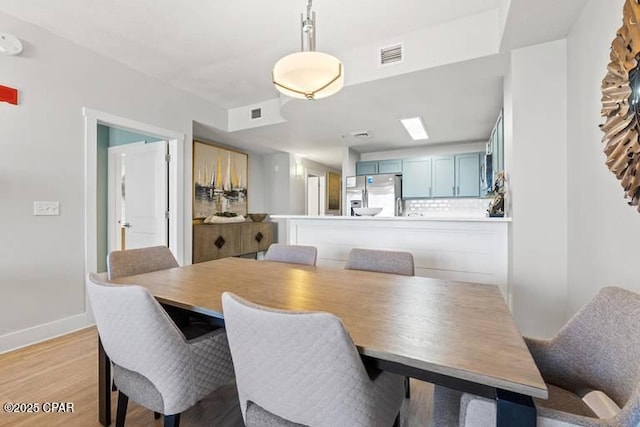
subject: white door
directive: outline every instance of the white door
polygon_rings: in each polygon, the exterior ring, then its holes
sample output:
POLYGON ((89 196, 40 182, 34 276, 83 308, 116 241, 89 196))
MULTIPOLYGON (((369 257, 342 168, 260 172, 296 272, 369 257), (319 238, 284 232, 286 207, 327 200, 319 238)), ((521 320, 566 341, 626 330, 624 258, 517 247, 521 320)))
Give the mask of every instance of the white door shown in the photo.
POLYGON ((130 249, 168 244, 168 221, 166 214, 168 207, 168 178, 166 157, 167 151, 167 141, 161 141, 150 143, 134 143, 109 148, 109 181, 108 197, 109 251, 124 249, 130 249))
POLYGON ((311 216, 316 216, 320 215, 320 209, 319 186, 319 177, 313 176, 308 176, 307 185, 308 185, 307 198, 307 214, 311 216))

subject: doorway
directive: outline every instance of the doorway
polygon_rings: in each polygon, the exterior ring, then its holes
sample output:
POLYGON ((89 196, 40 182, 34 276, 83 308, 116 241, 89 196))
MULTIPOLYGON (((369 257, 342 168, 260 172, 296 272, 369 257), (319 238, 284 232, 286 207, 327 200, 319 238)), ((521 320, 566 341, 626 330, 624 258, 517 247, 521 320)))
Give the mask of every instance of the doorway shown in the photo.
POLYGON ((107 195, 101 198, 99 194, 99 184, 106 184, 108 177, 106 162, 103 167, 98 164, 98 125, 102 125, 136 133, 153 136, 160 140, 166 141, 169 161, 167 171, 169 192, 168 197, 168 228, 166 240, 169 247, 180 264, 185 264, 184 241, 184 201, 185 197, 184 166, 184 151, 185 135, 174 131, 165 129, 84 107, 83 112, 85 124, 85 273, 104 271, 105 256, 99 254, 99 236, 107 236, 107 195), (100 263, 102 268, 98 268, 100 263))
POLYGON ((321 216, 325 214, 326 200, 326 183, 325 174, 320 171, 315 171, 307 169, 306 188, 306 214, 312 216, 321 216))
POLYGON ((168 234, 170 226, 167 213, 169 212, 168 201, 169 192, 167 155, 168 145, 167 141, 146 142, 143 141, 122 145, 108 147, 108 236, 107 243, 108 251, 121 250, 163 245, 168 246, 168 234))

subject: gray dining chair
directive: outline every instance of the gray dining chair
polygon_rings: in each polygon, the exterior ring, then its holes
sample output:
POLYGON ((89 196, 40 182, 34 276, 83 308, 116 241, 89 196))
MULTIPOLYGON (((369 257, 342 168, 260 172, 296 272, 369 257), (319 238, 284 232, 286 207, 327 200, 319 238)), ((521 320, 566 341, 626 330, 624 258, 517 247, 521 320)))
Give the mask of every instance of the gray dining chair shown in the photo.
POLYGON ((115 278, 135 275, 178 267, 179 265, 169 248, 165 246, 150 247, 110 252, 107 257, 107 262, 108 276, 110 280, 115 278))
MULTIPOLYGON (((178 263, 169 248, 165 246, 148 247, 109 252, 107 258, 108 278, 109 280, 179 267, 178 263)), ((190 339, 210 332, 221 326, 214 319, 173 306, 161 305, 187 338, 190 339)))
POLYGON ((222 328, 193 340, 187 340, 150 293, 143 287, 131 285, 112 285, 102 282, 97 275, 89 274, 87 281, 88 294, 101 341, 106 353, 113 363, 113 378, 119 391, 116 422, 116 426, 124 426, 129 397, 142 406, 165 416, 164 426, 178 426, 181 413, 215 390, 233 379, 233 367, 226 334, 222 328))
MULTIPOLYGON (((621 427, 637 427, 640 423, 640 294, 616 287, 606 287, 601 290, 593 300, 576 313, 551 340, 524 339, 547 385, 549 396, 548 400, 534 399, 538 415, 538 425, 552 426, 621 427)), ((456 425, 480 427, 496 425, 496 409, 494 401, 469 394, 456 392, 436 385, 434 397, 434 410, 433 427, 440 427, 456 425)))
MULTIPOLYGON (((413 255, 410 252, 353 248, 349 253, 344 269, 367 271, 377 272, 410 276, 414 276, 415 272, 413 255)), ((410 391, 410 380, 407 376, 405 379, 405 397, 409 398, 411 394, 410 391)))
POLYGON ((313 246, 280 244, 276 243, 270 245, 264 257, 264 261, 271 261, 309 265, 316 265, 317 253, 317 248, 313 246))
POLYGON ((330 313, 314 312, 296 312, 277 310, 257 305, 226 292, 221 296, 229 343, 233 360, 242 416, 247 426, 278 426, 283 427, 306 426, 322 427, 327 426, 391 426, 399 420, 399 413, 403 398, 402 377, 386 372, 379 372, 375 379, 371 379, 355 346, 340 319, 330 313))
POLYGON ((394 274, 410 276, 415 276, 413 255, 409 252, 353 248, 349 253, 345 267, 346 269, 368 271, 394 274))

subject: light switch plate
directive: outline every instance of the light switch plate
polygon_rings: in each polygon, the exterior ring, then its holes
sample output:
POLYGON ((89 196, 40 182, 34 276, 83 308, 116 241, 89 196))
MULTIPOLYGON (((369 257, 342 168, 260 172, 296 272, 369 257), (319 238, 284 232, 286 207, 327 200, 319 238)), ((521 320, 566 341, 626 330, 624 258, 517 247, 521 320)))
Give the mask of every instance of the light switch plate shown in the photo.
POLYGON ((52 216, 59 215, 59 201, 33 201, 34 211, 34 216, 52 216))

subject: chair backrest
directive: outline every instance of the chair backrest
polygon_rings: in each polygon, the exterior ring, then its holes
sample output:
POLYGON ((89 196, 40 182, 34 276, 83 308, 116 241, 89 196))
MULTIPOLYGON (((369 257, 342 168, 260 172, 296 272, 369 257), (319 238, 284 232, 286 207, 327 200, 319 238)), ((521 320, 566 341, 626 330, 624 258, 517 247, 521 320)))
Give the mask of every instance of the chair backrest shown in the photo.
POLYGON ((179 266, 175 258, 167 246, 156 246, 136 249, 130 249, 122 251, 114 251, 109 253, 107 258, 108 278, 112 279, 140 274, 172 268, 179 266))
POLYGON ((142 375, 154 384, 164 399, 165 408, 170 412, 173 405, 180 407, 187 401, 194 398, 193 384, 188 361, 190 351, 184 337, 159 304, 145 288, 139 286, 111 285, 103 282, 94 274, 90 274, 87 279, 87 289, 97 327, 105 352, 114 363, 124 368, 142 375))
POLYGON ((549 383, 570 384, 574 392, 583 389, 601 390, 622 408, 632 400, 636 403, 636 411, 640 411, 640 294, 616 287, 606 287, 599 292, 594 299, 573 316, 551 341, 553 356, 550 369, 550 378, 544 377, 549 383))
POLYGON ((357 419, 358 414, 367 413, 362 408, 364 391, 371 384, 356 348, 339 318, 329 313, 313 312, 304 313, 275 310, 253 304, 225 291, 222 297, 223 309, 227 334, 235 371, 241 410, 246 423, 246 409, 249 401, 272 413, 289 421, 309 426, 338 425, 373 425, 370 419, 364 421, 357 419))
POLYGON ((308 265, 316 265, 317 253, 317 248, 313 246, 279 244, 275 243, 270 245, 265 255, 264 260, 308 265))
POLYGON ((409 252, 353 248, 350 252, 347 259, 345 269, 368 271, 394 274, 410 276, 415 276, 413 255, 409 252))

